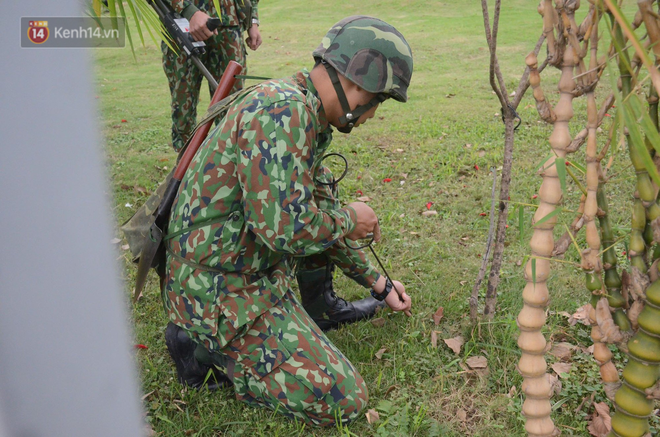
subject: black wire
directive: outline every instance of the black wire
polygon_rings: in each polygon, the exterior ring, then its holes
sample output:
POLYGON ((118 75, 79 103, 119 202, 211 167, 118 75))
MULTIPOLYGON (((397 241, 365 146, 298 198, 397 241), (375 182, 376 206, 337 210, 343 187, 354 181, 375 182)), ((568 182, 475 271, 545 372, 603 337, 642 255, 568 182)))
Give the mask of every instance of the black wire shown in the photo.
MULTIPOLYGON (((519 120, 514 129, 515 132, 521 124, 522 120, 520 116, 516 111, 514 107, 510 104, 507 105, 509 111, 510 110, 513 114, 515 119, 519 120)), ((502 108, 502 120, 504 123, 505 119, 505 108, 502 108)))
POLYGON ((372 245, 374 242, 374 237, 371 233, 366 236, 369 240, 367 244, 356 246, 352 246, 348 243, 348 239, 344 237, 344 242, 348 248, 355 250, 364 249, 362 248, 368 247, 376 260, 384 275, 392 284, 397 294, 401 297, 401 294, 392 280, 389 274, 374 250, 372 245))
MULTIPOLYGON (((349 249, 358 250, 368 247, 376 260, 386 278, 391 282, 397 294, 401 297, 401 294, 393 282, 389 274, 383 265, 372 246, 374 239, 374 235, 371 233, 366 236, 370 240, 365 244, 356 246, 352 246, 348 243, 348 239, 344 236, 344 242, 349 249)), ((335 156, 341 158, 344 162, 344 170, 340 177, 336 179, 333 177, 331 182, 321 182, 318 178, 314 177, 315 182, 320 185, 331 186, 333 190, 335 189, 337 184, 347 175, 348 169, 348 163, 346 158, 340 153, 333 152, 325 155, 320 161, 319 165, 327 158, 335 156)))
POLYGON ((343 155, 339 153, 334 152, 324 155, 323 158, 319 161, 319 165, 327 158, 335 156, 341 158, 344 163, 344 170, 340 177, 337 179, 334 178, 334 174, 331 182, 326 182, 320 181, 315 175, 314 179, 315 183, 321 185, 330 186, 334 189, 335 186, 347 175, 348 169, 348 164, 347 160, 343 155))

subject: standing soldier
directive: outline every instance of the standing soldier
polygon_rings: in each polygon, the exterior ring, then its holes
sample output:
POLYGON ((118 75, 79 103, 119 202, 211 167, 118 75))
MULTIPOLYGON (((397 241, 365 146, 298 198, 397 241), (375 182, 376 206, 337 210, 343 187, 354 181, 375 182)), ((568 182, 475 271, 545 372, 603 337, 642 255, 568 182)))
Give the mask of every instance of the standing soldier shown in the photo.
MULTIPOLYGON (((258 4, 259 0, 220 0, 221 13, 217 14, 221 19, 221 28, 211 32, 206 24, 210 16, 216 15, 213 0, 164 0, 170 3, 174 11, 186 18, 190 24, 190 33, 196 41, 204 41, 206 45, 206 52, 200 60, 218 81, 228 64, 233 59, 246 69, 246 41, 251 50, 256 50, 263 42, 259 31, 258 4), (248 36, 244 43, 242 36, 243 31, 247 31, 248 36)), ((172 135, 172 144, 176 152, 181 150, 191 135, 196 124, 196 112, 203 75, 188 56, 183 52, 175 53, 163 40, 161 47, 163 54, 163 67, 168 80, 171 97, 172 135)), ((243 88, 243 79, 237 81, 233 91, 243 88)))
POLYGON ((183 179, 173 207, 166 244, 168 252, 166 281, 162 296, 170 321, 166 330, 166 345, 175 363, 181 383, 200 388, 210 375, 209 388, 232 383, 237 398, 251 405, 268 407, 311 424, 326 426, 355 419, 368 400, 366 383, 345 356, 332 344, 310 315, 322 324, 336 308, 352 305, 336 297, 331 287, 331 264, 335 264, 346 274, 371 290, 373 303, 385 302, 393 311, 409 311, 412 302, 400 281, 393 284, 375 269, 361 250, 353 250, 344 243, 373 233, 377 241, 381 236, 375 211, 360 201, 342 207, 324 182, 333 179, 321 162, 332 140, 332 126, 345 133, 374 116, 379 105, 389 98, 405 103, 413 66, 411 50, 403 36, 392 26, 374 17, 352 16, 334 25, 314 52, 316 64, 310 73, 306 69, 286 79, 268 81, 240 93, 201 147, 183 179), (323 278, 312 284, 300 275, 302 307, 291 290, 292 267, 301 256, 323 278))

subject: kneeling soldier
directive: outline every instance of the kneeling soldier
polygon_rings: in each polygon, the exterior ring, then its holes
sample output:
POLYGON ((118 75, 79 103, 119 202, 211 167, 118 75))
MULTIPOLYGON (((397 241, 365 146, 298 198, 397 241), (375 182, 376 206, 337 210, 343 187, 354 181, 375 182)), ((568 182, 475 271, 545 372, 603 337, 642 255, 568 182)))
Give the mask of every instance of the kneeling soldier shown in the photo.
POLYGON ((413 66, 410 47, 397 29, 378 19, 354 15, 334 25, 314 52, 316 64, 311 72, 304 70, 287 79, 268 81, 242 92, 201 147, 184 177, 172 210, 167 242, 167 277, 162 297, 171 322, 166 331, 166 342, 181 382, 194 387, 233 384, 237 398, 250 404, 265 406, 315 425, 333 425, 337 419, 345 423, 356 418, 369 399, 365 382, 347 358, 328 339, 322 331, 372 315, 383 302, 395 311, 408 311, 412 303, 402 283, 393 281, 401 296, 392 290, 392 283, 377 271, 362 251, 348 248, 344 239, 357 240, 372 232, 377 240, 381 235, 375 211, 360 201, 342 208, 332 190, 330 172, 321 162, 332 140, 332 126, 344 134, 373 116, 380 104, 390 97, 405 103, 413 66), (333 266, 372 291, 372 297, 349 303, 336 296, 332 288, 333 266), (302 306, 291 291, 292 265, 297 263, 302 306))

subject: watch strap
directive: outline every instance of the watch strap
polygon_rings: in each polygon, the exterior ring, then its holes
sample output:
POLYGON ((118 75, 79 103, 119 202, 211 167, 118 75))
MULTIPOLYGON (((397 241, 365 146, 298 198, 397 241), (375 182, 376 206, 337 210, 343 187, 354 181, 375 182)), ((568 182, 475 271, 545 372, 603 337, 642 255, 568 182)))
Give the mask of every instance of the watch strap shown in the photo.
POLYGON ((378 293, 372 288, 370 292, 373 298, 379 301, 383 301, 389 294, 392 291, 393 285, 389 278, 386 278, 386 282, 385 287, 382 293, 378 293))

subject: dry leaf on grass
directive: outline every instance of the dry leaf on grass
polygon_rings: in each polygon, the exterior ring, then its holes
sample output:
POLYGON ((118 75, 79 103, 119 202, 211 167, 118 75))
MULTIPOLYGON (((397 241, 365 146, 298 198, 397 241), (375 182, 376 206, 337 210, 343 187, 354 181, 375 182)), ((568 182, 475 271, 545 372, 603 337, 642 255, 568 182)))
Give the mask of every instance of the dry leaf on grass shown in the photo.
POLYGON ((563 374, 569 374, 572 368, 572 364, 568 363, 564 363, 558 362, 551 365, 552 369, 556 372, 559 377, 564 378, 563 374))
POLYGON ((464 343, 464 338, 463 340, 462 336, 458 336, 453 338, 443 340, 448 347, 456 354, 460 354, 461 348, 464 343))
POLYGON ((429 210, 427 211, 423 211, 421 214, 421 215, 426 217, 427 216, 431 216, 436 215, 439 213, 435 210, 429 210))
POLYGON ((433 330, 431 333, 431 343, 433 348, 437 348, 438 337, 437 336, 437 331, 433 330))
POLYGON ((562 388, 562 384, 558 377, 552 374, 548 373, 545 374, 545 375, 551 387, 552 392, 556 394, 560 393, 562 388))
POLYGON ((439 325, 439 324, 442 319, 444 315, 444 309, 443 307, 439 307, 435 313, 434 312, 433 319, 436 326, 439 325))
POLYGON ((577 309, 575 313, 570 316, 568 321, 571 326, 575 326, 578 322, 588 326, 590 326, 589 315, 590 309, 592 308, 590 304, 586 304, 581 307, 577 309))
POLYGON ((561 361, 569 361, 572 354, 572 350, 576 348, 575 346, 569 343, 561 342, 563 343, 558 343, 553 346, 549 353, 554 356, 561 361))
POLYGON ((368 202, 372 200, 369 196, 362 196, 357 198, 357 200, 361 202, 368 202))
POLYGON ((375 353, 375 357, 380 360, 380 358, 381 360, 383 355, 387 350, 387 348, 385 347, 383 347, 375 353))
POLYGON ((609 412, 609 407, 603 402, 594 404, 596 410, 593 415, 591 420, 587 428, 591 435, 595 437, 606 437, 611 430, 611 418, 609 412))
POLYGON ((384 318, 380 317, 371 320, 371 324, 376 327, 382 327, 385 325, 386 321, 384 318))
POLYGON ((126 245, 122 245, 121 248, 123 250, 129 250, 130 248, 130 247, 127 243, 126 245))
POLYGON ((369 409, 365 415, 368 423, 371 424, 375 423, 375 422, 379 421, 379 413, 374 409, 369 409))
POLYGON ((467 413, 466 411, 462 409, 458 409, 456 413, 456 417, 462 422, 466 422, 467 418, 467 413))
POLYGON ((390 388, 389 386, 385 392, 384 397, 386 397, 391 393, 398 388, 398 385, 391 385, 390 388))
POLYGON ((486 368, 488 367, 487 358, 483 356, 472 356, 466 360, 466 364, 472 369, 481 369, 486 368))

